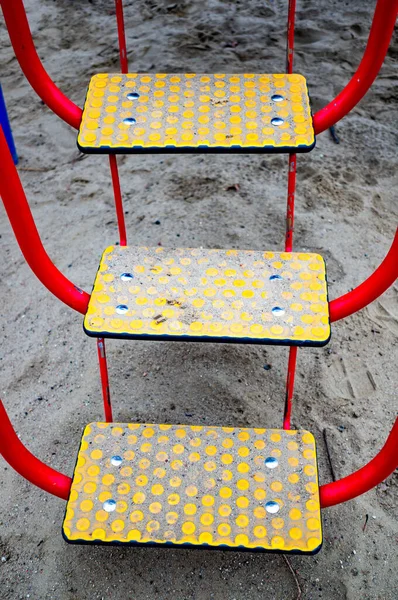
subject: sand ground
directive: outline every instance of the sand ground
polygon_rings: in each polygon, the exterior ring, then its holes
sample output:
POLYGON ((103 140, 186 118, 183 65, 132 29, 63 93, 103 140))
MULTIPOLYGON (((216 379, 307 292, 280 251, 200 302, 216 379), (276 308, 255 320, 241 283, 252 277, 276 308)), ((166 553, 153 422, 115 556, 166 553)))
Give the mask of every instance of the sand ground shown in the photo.
MULTIPOLYGON (((31 486, 0 461, 0 599, 68 600, 101 599, 218 600, 299 599, 297 584, 282 556, 185 550, 95 548, 66 545, 60 533, 65 503, 31 486)), ((295 248, 323 253, 328 265, 331 299, 360 283, 385 255, 397 223, 396 128, 398 112, 395 94, 397 46, 395 42, 372 92, 336 127, 341 143, 336 146, 328 131, 319 137, 314 152, 299 157, 295 248)), ((72 471, 83 425, 102 416, 95 342, 82 334, 82 317, 62 305, 43 288, 25 264, 3 211, 1 215, 1 396, 21 438, 37 456, 69 475, 72 471)), ((130 244, 277 249, 283 245, 287 157, 247 156, 171 156, 123 157, 119 160, 130 244)), ((108 350, 115 419, 130 421, 276 427, 282 422, 287 351, 283 348, 109 341, 108 350)), ((325 349, 303 349, 299 354, 293 425, 312 430, 317 437, 321 482, 332 478, 325 442, 325 435, 335 476, 340 477, 363 465, 379 449, 397 412, 398 286, 394 286, 378 301, 355 316, 334 325, 330 344, 325 349)), ((22 75, 0 21, 0 54, 1 76, 20 157, 19 171, 47 251, 59 268, 77 284, 90 290, 102 249, 118 240, 106 157, 78 156, 75 132, 43 106, 22 75)), ((162 72, 277 72, 284 69, 286 1, 164 0, 130 0, 124 3, 131 70, 162 72)), ((291 557, 303 599, 391 600, 397 598, 397 476, 352 502, 324 511, 324 547, 316 557, 291 557)), ((25 0, 39 54, 53 79, 80 106, 92 72, 119 70, 113 1, 25 0)), ((364 48, 375 1, 298 0, 295 71, 306 74, 315 110, 339 91, 352 74, 364 48)))

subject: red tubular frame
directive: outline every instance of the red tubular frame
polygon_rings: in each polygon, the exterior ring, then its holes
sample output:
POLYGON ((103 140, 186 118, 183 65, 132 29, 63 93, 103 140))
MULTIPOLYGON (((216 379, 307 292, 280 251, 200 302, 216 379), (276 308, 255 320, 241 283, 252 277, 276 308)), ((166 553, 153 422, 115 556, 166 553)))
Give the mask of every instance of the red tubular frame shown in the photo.
MULTIPOLYGON (((19 439, 13 428, 3 404, 0 399, 0 453, 10 466, 26 479, 43 490, 63 499, 68 500, 72 481, 71 478, 49 467, 29 452, 19 439)), ((348 476, 337 481, 320 486, 320 504, 323 509, 352 499, 367 492, 388 477, 398 466, 398 417, 385 444, 378 454, 367 465, 348 476)))
MULTIPOLYGON (((368 41, 362 60, 356 72, 350 81, 338 96, 325 107, 315 114, 313 120, 315 133, 318 134, 325 130, 342 118, 358 103, 367 92, 377 75, 381 67, 388 49, 398 12, 398 0, 377 0, 376 6, 368 41)), ((35 49, 22 0, 1 0, 5 21, 16 56, 25 75, 42 100, 59 116, 74 127, 78 129, 80 123, 82 111, 57 88, 43 67, 35 49)), ((123 55, 125 48, 124 20, 121 0, 115 0, 122 70, 127 69, 127 56, 125 62, 123 55)), ((290 20, 288 26, 287 60, 288 66, 292 62, 293 42, 293 31, 290 20)), ((289 0, 289 16, 293 13, 295 6, 295 0, 289 0)))
MULTIPOLYGON (((285 252, 291 252, 293 247, 294 215, 295 194, 296 184, 296 175, 297 159, 295 153, 289 153, 288 174, 288 193, 287 202, 286 225, 285 248, 285 252)), ((294 36, 295 20, 296 0, 289 0, 288 14, 287 35, 286 68, 288 74, 293 73, 294 47, 294 36)))
MULTIPOLYGON (((315 133, 319 133, 344 116, 362 97, 372 83, 377 70, 381 65, 388 48, 398 7, 398 0, 378 0, 366 50, 359 69, 360 81, 354 82, 355 76, 339 96, 314 116, 315 133), (378 46, 377 35, 382 35, 383 42, 378 46), (368 67, 369 73, 365 74, 368 67)), ((54 112, 77 129, 81 119, 81 110, 72 103, 58 90, 45 71, 34 47, 22 0, 1 0, 5 20, 16 55, 23 71, 38 94, 54 112)), ((366 286, 366 282, 354 290, 330 303, 332 322, 347 316, 366 305, 386 290, 397 277, 392 261, 387 261, 393 271, 393 276, 380 268, 371 277, 372 285, 376 285, 377 295, 370 293, 366 286), (387 278, 383 283, 382 277, 387 278)), ((396 260, 396 250, 391 248, 389 255, 396 260)), ((294 3, 290 0, 289 11, 294 3)))
POLYGON ((372 302, 385 292, 395 281, 398 277, 398 228, 397 228, 393 242, 384 260, 368 279, 351 291, 330 302, 329 304, 330 320, 332 322, 342 319, 362 309, 372 302))
MULTIPOLYGON (((295 200, 297 159, 295 153, 290 153, 288 165, 288 188, 286 218, 285 251, 292 252, 293 248, 294 214, 295 200)), ((288 367, 286 383, 286 387, 285 404, 283 422, 283 428, 289 430, 291 426, 291 421, 292 401, 293 397, 297 354, 298 348, 291 345, 289 349, 288 367)), ((296 0, 289 0, 288 12, 287 33, 286 67, 287 73, 291 74, 293 71, 295 22, 296 0)))
MULTIPOLYGON (((119 174, 118 170, 117 159, 115 155, 110 154, 109 159, 114 195, 115 205, 119 232, 120 246, 127 246, 127 239, 122 198, 119 174)), ((128 67, 124 20, 123 9, 123 0, 115 0, 118 35, 118 37, 121 71, 123 73, 128 73, 128 67)))
POLYGON ((293 399, 296 364, 298 348, 297 346, 290 346, 289 350, 288 369, 286 384, 286 390, 285 403, 283 423, 283 430, 290 430, 291 426, 292 398, 293 399))
POLYGON ((25 9, 22 0, 1 0, 1 4, 6 24, 12 45, 17 59, 27 79, 40 98, 44 101, 47 106, 62 119, 73 127, 78 130, 82 115, 82 110, 65 96, 54 83, 45 70, 36 51, 27 19, 25 9))
POLYGON ((116 12, 118 35, 120 57, 121 71, 123 74, 128 73, 128 65, 126 44, 125 33, 124 17, 123 12, 123 0, 115 0, 116 12))
POLYGON ((352 474, 337 481, 324 485, 320 486, 320 503, 322 508, 329 507, 352 499, 368 491, 379 484, 391 474, 398 466, 398 418, 397 418, 385 444, 378 454, 365 466, 352 474))
POLYGON ((109 161, 111 173, 114 195, 115 204, 117 219, 119 234, 120 246, 127 246, 127 237, 125 224, 124 213, 121 191, 119 175, 118 170, 117 160, 115 155, 109 155, 109 161))
POLYGON ((30 482, 42 489, 64 500, 68 500, 72 479, 48 466, 37 458, 30 452, 27 449, 19 439, 10 421, 2 401, 0 399, 0 453, 13 469, 30 482))
POLYGON ((285 246, 285 252, 291 252, 293 248, 294 217, 295 196, 296 182, 296 177, 297 157, 295 153, 289 154, 288 173, 288 193, 287 200, 286 223, 285 246))
MULTIPOLYGON (((28 264, 46 287, 62 301, 85 315, 89 296, 64 277, 53 264, 46 253, 42 244, 3 134, 0 127, 0 191, 17 240, 28 264)), ((363 97, 375 79, 387 52, 398 10, 398 0, 378 0, 364 56, 353 78, 333 101, 313 116, 315 133, 319 134, 345 116, 363 97)), ((22 0, 2 0, 1 4, 12 45, 23 72, 39 96, 55 113, 78 130, 83 112, 59 90, 45 71, 35 49, 22 0)), ((385 445, 369 464, 347 477, 320 487, 321 507, 327 507, 351 499, 367 491, 379 483, 398 466, 398 418, 385 445)), ((47 466, 31 454, 19 441, 0 400, 0 452, 12 467, 34 484, 64 499, 68 498, 71 479, 47 466)), ((330 303, 330 320, 336 321, 361 309, 381 295, 398 278, 398 231, 385 259, 372 275, 358 287, 330 303)), ((293 235, 296 157, 293 153, 289 159, 289 173, 285 251, 292 251, 293 235)), ((116 157, 110 157, 110 162, 121 245, 127 244, 116 157)), ((98 350, 106 420, 112 421, 104 340, 98 339, 98 350)), ((291 347, 289 358, 284 428, 290 428, 290 416, 297 348, 291 347)), ((115 0, 122 73, 128 71, 122 0, 115 0)), ((293 66, 295 0, 289 0, 287 52, 287 71, 291 74, 293 66)))
POLYGON ((0 125, 0 194, 20 248, 29 266, 45 287, 63 302, 80 313, 85 314, 90 296, 67 279, 55 266, 50 259, 43 246, 32 215, 20 180, 6 141, 3 131, 0 125))
POLYGON ((105 341, 103 338, 97 338, 97 346, 98 356, 100 371, 104 409, 105 418, 106 422, 113 422, 112 409, 111 402, 109 381, 106 356, 105 341))
POLYGON ((288 11, 287 36, 287 41, 286 64, 286 69, 287 73, 292 73, 293 66, 294 52, 294 34, 295 20, 296 4, 296 0, 289 0, 288 11))
MULTIPOLYGON (((82 116, 82 109, 68 99, 59 89, 48 75, 41 62, 34 45, 25 10, 22 0, 1 0, 1 4, 10 39, 17 59, 26 77, 38 95, 49 108, 62 119, 76 129, 79 129, 82 116)), ((112 178, 121 245, 126 245, 126 236, 119 179, 117 168, 116 157, 110 157, 112 178)), ((115 0, 118 29, 120 56, 122 72, 127 72, 127 63, 122 0, 115 0)))
POLYGON ((314 115, 313 122, 315 134, 318 134, 329 128, 353 109, 368 91, 376 77, 384 61, 394 29, 398 11, 398 0, 378 0, 375 11, 365 52, 358 68, 351 80, 334 100, 314 115))

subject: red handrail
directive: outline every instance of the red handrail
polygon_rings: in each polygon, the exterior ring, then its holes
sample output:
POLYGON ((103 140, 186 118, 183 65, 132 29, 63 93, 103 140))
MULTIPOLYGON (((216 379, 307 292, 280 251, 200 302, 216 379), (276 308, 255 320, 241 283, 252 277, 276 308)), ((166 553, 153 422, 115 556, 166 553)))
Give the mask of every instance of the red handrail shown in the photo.
POLYGON ((72 479, 48 466, 32 454, 23 444, 18 437, 13 427, 1 399, 0 401, 0 453, 13 469, 33 484, 46 491, 65 500, 68 500, 72 479))
POLYGON ((313 122, 315 134, 319 134, 330 127, 350 112, 368 91, 376 77, 384 61, 394 29, 398 11, 398 0, 378 0, 376 7, 366 48, 359 67, 350 81, 334 100, 314 115, 313 122))
POLYGON ((63 302, 80 313, 85 314, 90 296, 66 278, 51 261, 43 246, 25 195, 17 170, 15 166, 2 129, 0 125, 0 194, 20 248, 27 262, 35 274, 44 285, 50 291, 63 302))
MULTIPOLYGON (((366 465, 352 474, 337 481, 320 486, 320 502, 323 509, 352 499, 368 491, 386 479, 398 466, 398 417, 385 444, 378 454, 366 465)), ((50 493, 66 500, 69 496, 70 487, 72 482, 71 478, 49 467, 29 452, 19 439, 14 430, 3 404, 0 399, 0 453, 9 464, 21 475, 35 485, 50 493)))
POLYGON ((36 51, 29 26, 24 6, 22 0, 1 0, 1 5, 11 42, 17 59, 26 77, 31 85, 38 95, 52 111, 73 127, 78 130, 82 115, 82 110, 62 93, 49 76, 44 68, 36 51))
POLYGON ((320 486, 320 499, 321 507, 324 508, 338 504, 352 499, 368 491, 379 484, 391 474, 398 466, 398 418, 397 418, 385 444, 378 454, 366 465, 362 468, 348 476, 334 482, 320 486))
POLYGON ((375 300, 389 288, 395 281, 398 277, 398 228, 397 228, 393 242, 386 256, 383 261, 375 271, 361 284, 351 291, 330 302, 329 306, 330 320, 332 322, 342 319, 360 310, 375 300))
MULTIPOLYGON (((388 49, 398 11, 398 0, 378 0, 375 11, 367 46, 360 65, 351 80, 338 96, 325 107, 316 113, 313 118, 315 133, 319 134, 345 116, 364 96, 373 82, 381 67, 388 49)), ((10 37, 16 56, 25 75, 42 100, 59 116, 74 127, 78 129, 81 119, 81 109, 68 99, 55 85, 44 69, 35 49, 22 0, 1 0, 4 16, 10 37)), ((119 47, 121 52, 122 70, 128 66, 124 63, 123 52, 125 51, 124 24, 122 28, 122 16, 120 0, 116 0, 119 40, 119 47)))

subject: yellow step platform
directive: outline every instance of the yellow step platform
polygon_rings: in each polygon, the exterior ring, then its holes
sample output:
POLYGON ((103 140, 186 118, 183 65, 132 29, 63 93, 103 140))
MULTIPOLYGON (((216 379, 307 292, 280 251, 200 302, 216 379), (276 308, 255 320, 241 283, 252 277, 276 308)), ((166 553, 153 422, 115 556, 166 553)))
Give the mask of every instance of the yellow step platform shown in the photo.
POLYGON ((294 74, 154 74, 136 73, 126 74, 105 73, 92 76, 88 90, 78 137, 78 147, 84 153, 225 152, 308 152, 315 146, 315 139, 306 81, 302 75, 294 74))
POLYGON ((272 429, 250 429, 223 427, 104 423, 91 423, 85 428, 79 452, 63 526, 63 537, 70 543, 148 545, 205 547, 314 554, 322 546, 322 537, 315 441, 313 435, 306 431, 288 431, 272 429))
POLYGON ((141 339, 276 344, 323 346, 330 338, 329 312, 324 259, 318 254, 209 249, 126 247, 112 246, 105 250, 98 270, 84 323, 85 332, 90 336, 141 339))

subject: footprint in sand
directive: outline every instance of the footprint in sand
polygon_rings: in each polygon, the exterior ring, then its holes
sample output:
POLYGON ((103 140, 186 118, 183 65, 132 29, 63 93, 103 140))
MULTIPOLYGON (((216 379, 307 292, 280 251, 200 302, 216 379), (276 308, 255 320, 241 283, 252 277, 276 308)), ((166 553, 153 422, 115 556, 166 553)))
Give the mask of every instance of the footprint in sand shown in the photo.
POLYGON ((328 368, 323 385, 325 393, 328 397, 338 397, 350 400, 362 398, 368 398, 377 390, 377 385, 374 377, 368 365, 359 359, 354 357, 343 357, 334 357, 328 368))
POLYGON ((381 328, 386 327, 398 338, 398 288, 395 284, 390 290, 389 294, 381 297, 381 298, 367 307, 366 311, 370 319, 381 328))

